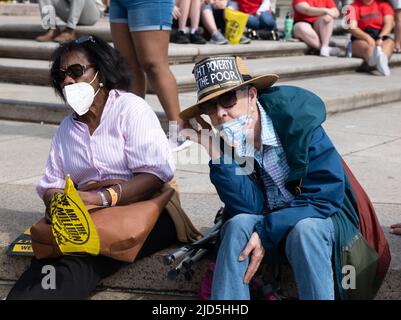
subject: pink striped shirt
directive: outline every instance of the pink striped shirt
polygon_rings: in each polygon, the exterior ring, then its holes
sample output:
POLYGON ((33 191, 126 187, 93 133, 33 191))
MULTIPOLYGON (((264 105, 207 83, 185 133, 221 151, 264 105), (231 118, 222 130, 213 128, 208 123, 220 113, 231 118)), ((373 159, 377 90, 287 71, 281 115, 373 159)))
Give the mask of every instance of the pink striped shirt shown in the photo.
POLYGON ((73 183, 80 187, 91 181, 100 181, 110 179, 130 180, 137 173, 151 173, 166 182, 172 179, 175 168, 167 138, 163 131, 156 115, 149 105, 141 98, 131 93, 115 90, 111 90, 103 111, 99 125, 91 136, 87 125, 76 120, 74 114, 67 117, 61 123, 52 140, 50 151, 46 166, 45 174, 39 182, 36 189, 41 199, 48 188, 64 188, 66 174, 70 175, 73 183))

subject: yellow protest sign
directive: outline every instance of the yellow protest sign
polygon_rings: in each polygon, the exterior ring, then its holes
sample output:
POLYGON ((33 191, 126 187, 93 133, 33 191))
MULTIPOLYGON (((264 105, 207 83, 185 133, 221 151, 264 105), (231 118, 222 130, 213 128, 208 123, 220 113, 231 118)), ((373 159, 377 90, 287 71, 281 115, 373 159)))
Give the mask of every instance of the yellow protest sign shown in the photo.
POLYGON ((226 19, 225 36, 227 40, 228 40, 230 44, 238 44, 240 41, 240 39, 244 32, 248 18, 248 14, 243 13, 229 8, 225 8, 224 11, 225 21, 226 19))
POLYGON ((52 200, 50 212, 52 223, 52 231, 60 250, 63 254, 86 253, 94 255, 98 255, 100 250, 100 240, 95 226, 88 211, 75 188, 71 178, 67 176, 63 194, 55 194, 52 200))

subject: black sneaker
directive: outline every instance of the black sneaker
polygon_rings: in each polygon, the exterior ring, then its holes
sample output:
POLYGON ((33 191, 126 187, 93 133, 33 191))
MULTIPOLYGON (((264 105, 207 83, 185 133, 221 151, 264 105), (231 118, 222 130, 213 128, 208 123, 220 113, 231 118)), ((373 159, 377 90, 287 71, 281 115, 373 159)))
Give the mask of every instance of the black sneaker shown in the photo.
POLYGON ((182 44, 186 44, 190 43, 190 41, 188 35, 189 34, 185 34, 184 31, 180 30, 181 31, 177 31, 174 41, 175 43, 182 44))
POLYGON ((195 33, 191 33, 190 36, 190 42, 194 44, 206 44, 206 40, 202 37, 198 31, 195 31, 195 33))

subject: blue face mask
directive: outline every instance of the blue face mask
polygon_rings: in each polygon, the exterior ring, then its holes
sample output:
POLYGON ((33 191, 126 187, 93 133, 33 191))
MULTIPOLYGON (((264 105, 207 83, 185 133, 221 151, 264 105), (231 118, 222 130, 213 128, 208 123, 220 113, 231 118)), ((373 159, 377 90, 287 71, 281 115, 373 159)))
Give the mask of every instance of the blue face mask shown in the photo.
POLYGON ((255 149, 253 143, 253 141, 247 142, 247 137, 249 132, 249 128, 250 124, 254 121, 254 117, 250 115, 244 115, 224 123, 217 126, 216 125, 216 129, 221 132, 227 144, 235 148, 237 154, 242 157, 253 157, 255 149))

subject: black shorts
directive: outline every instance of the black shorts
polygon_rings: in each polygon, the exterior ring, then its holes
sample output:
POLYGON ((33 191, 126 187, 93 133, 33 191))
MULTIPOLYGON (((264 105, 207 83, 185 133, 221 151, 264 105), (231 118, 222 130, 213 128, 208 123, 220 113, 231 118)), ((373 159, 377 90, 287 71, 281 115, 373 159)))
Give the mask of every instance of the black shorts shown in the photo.
MULTIPOLYGON (((363 31, 369 34, 373 39, 377 40, 380 32, 380 30, 371 28, 368 28, 364 30, 363 31)), ((383 40, 391 39, 393 40, 392 36, 386 35, 384 37, 383 35, 383 40)), ((357 40, 359 39, 351 35, 351 41, 357 40)))
POLYGON ((309 21, 301 20, 297 21, 294 22, 294 27, 296 23, 302 22, 310 24, 312 27, 313 29, 313 23, 309 21))

